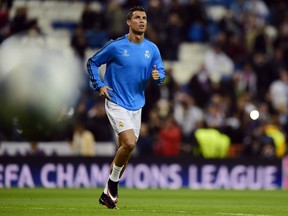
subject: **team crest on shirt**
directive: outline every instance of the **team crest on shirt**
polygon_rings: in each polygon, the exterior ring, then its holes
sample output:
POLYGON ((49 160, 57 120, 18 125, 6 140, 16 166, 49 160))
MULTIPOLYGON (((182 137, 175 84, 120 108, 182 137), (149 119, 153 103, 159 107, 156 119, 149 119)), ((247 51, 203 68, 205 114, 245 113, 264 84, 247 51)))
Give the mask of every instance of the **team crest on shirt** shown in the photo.
POLYGON ((147 57, 147 60, 150 56, 150 54, 149 50, 146 50, 144 55, 146 59, 147 57))
POLYGON ((121 120, 119 123, 119 127, 124 127, 124 124, 121 120))
POLYGON ((129 55, 128 50, 126 49, 124 49, 122 55, 123 56, 128 57, 129 55))

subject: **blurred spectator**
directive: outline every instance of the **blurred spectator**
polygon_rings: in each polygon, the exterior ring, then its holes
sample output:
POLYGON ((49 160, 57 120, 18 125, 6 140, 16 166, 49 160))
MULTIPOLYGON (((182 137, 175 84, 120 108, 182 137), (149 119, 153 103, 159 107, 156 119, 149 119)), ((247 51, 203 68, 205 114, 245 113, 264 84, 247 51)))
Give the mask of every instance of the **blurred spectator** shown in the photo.
POLYGON ((225 33, 225 34, 228 39, 233 35, 235 35, 237 38, 242 39, 244 35, 243 34, 243 26, 238 21, 236 18, 236 14, 235 14, 230 10, 228 9, 224 15, 219 22, 219 27, 220 31, 225 33))
POLYGON ((80 23, 85 31, 87 30, 91 30, 95 28, 100 29, 104 29, 106 21, 105 20, 105 16, 101 13, 101 9, 98 10, 100 11, 96 11, 92 6, 92 4, 93 3, 90 2, 86 3, 83 11, 81 17, 80 23))
POLYGON ((257 22, 261 23, 265 23, 269 17, 270 13, 269 9, 266 4, 263 0, 244 0, 244 7, 248 13, 252 14, 253 16, 257 17, 257 22))
POLYGON ((109 39, 108 35, 107 30, 105 15, 102 11, 101 4, 97 10, 92 7, 92 2, 87 2, 82 13, 81 20, 80 24, 81 24, 85 33, 86 40, 88 47, 93 49, 102 47, 109 39))
POLYGON ((207 17, 204 5, 203 4, 200 0, 189 0, 188 3, 184 5, 184 12, 182 16, 183 18, 184 26, 184 30, 186 34, 185 40, 193 42, 203 42, 207 41, 207 35, 205 27, 207 23, 207 17))
MULTIPOLYGON (((180 4, 182 3, 178 0, 172 0, 167 6, 167 21, 168 19, 166 30, 166 48, 170 48, 169 49, 171 53, 174 50, 169 46, 174 46, 175 50, 173 54, 175 58, 169 58, 169 54, 167 59, 167 57, 165 58, 168 60, 178 60, 178 54, 179 50, 178 50, 180 43, 186 40, 186 29, 184 21, 185 17, 185 4, 180 4)), ((162 55, 166 55, 165 51, 162 55)))
MULTIPOLYGON (((285 135, 279 126, 278 120, 276 118, 276 122, 272 122, 266 125, 265 126, 264 130, 266 135, 272 138, 275 145, 274 149, 276 157, 279 158, 285 157, 287 148, 286 145, 286 140, 285 135)), ((275 117, 277 118, 277 116, 273 117, 275 118, 275 117)))
MULTIPOLYGON (((279 63, 285 64, 282 66, 288 68, 288 65, 288 29, 288 16, 281 24, 278 29, 278 33, 277 37, 274 42, 274 46, 276 50, 278 50, 280 49, 282 53, 280 54, 283 55, 283 56, 279 59, 283 61, 279 63)), ((276 52, 275 54, 277 54, 276 52)))
POLYGON ((9 8, 7 8, 7 7, 4 3, 4 1, 1 1, 0 4, 0 29, 1 29, 7 25, 9 21, 9 8))
POLYGON ((109 24, 107 27, 108 34, 110 39, 115 39, 125 34, 126 24, 125 20, 126 18, 126 13, 122 7, 119 1, 110 1, 110 3, 108 5, 106 13, 106 19, 109 24))
POLYGON ((26 6, 20 6, 22 7, 18 7, 16 10, 15 16, 13 17, 11 21, 10 28, 11 34, 16 34, 20 32, 26 31, 28 26, 28 10, 26 6))
POLYGON ((166 37, 163 45, 165 48, 165 52, 163 52, 163 59, 167 60, 176 61, 178 60, 179 47, 180 45, 184 40, 182 37, 183 33, 182 22, 180 16, 176 13, 170 13, 168 16, 168 21, 166 29, 166 37))
POLYGON ((245 46, 243 46, 243 39, 238 36, 239 35, 233 34, 228 38, 226 52, 228 56, 232 59, 235 65, 235 68, 239 68, 244 65, 246 61, 247 63, 248 56, 247 56, 248 54, 245 46))
POLYGON ((238 120, 239 119, 241 123, 241 127, 243 131, 248 128, 247 127, 248 123, 250 120, 249 116, 247 114, 247 110, 246 108, 251 101, 251 95, 247 92, 243 92, 243 93, 239 95, 237 101, 235 105, 234 112, 234 116, 236 116, 238 120))
POLYGON ((257 98, 255 98, 259 101, 264 101, 270 85, 276 79, 276 75, 275 75, 270 63, 269 60, 265 54, 259 53, 255 53, 252 57, 252 67, 255 72, 257 80, 256 86, 257 94, 257 98))
POLYGON ((42 30, 38 24, 38 21, 35 17, 34 19, 30 19, 27 23, 27 29, 28 33, 30 32, 31 34, 31 32, 35 34, 39 34, 40 36, 44 34, 43 33, 42 30))
POLYGON ((226 134, 222 133, 216 129, 212 128, 200 128, 195 131, 195 137, 198 144, 201 156, 206 159, 213 158, 227 158, 228 156, 228 152, 231 142, 230 144, 230 139, 226 134))
POLYGON ((225 54, 222 47, 220 43, 220 41, 215 41, 209 48, 206 52, 204 56, 204 65, 207 71, 209 77, 212 81, 214 84, 219 85, 222 80, 224 80, 231 81, 234 70, 234 65, 232 59, 225 54))
POLYGON ((203 111, 195 104, 193 97, 185 93, 178 93, 175 100, 176 100, 174 107, 174 117, 176 121, 181 128, 182 134, 182 143, 185 144, 191 144, 194 135, 194 131, 198 128, 203 127, 204 117, 203 111))
POLYGON ((287 16, 286 11, 287 13, 288 7, 286 0, 279 0, 277 1, 266 1, 267 5, 270 9, 271 13, 271 24, 277 28, 279 28, 280 25, 287 16))
MULTIPOLYGON (((257 105, 258 110, 260 114, 258 120, 258 121, 263 122, 270 122, 272 118, 272 114, 270 104, 269 104, 265 101, 261 102, 260 101, 257 105)), ((254 110, 256 108, 255 106, 254 110)))
POLYGON ((169 15, 172 14, 177 14, 182 22, 183 21, 184 21, 186 9, 185 10, 186 6, 185 3, 181 3, 180 0, 171 0, 167 6, 168 7, 167 11, 169 15))
MULTIPOLYGON (((144 122, 150 121, 149 120, 149 116, 152 109, 154 109, 155 106, 157 102, 161 97, 161 92, 160 88, 156 85, 155 86, 152 80, 149 80, 147 84, 147 88, 145 93, 146 99, 146 103, 144 107, 143 106, 142 114, 142 118, 144 122)), ((166 80, 165 78, 165 80, 164 83, 166 80)))
POLYGON ((154 149, 156 155, 164 156, 169 157, 175 157, 180 155, 181 151, 181 139, 182 141, 181 133, 181 129, 177 123, 176 122, 173 116, 169 114, 166 118, 163 119, 163 122, 160 128, 159 132, 159 136, 154 149))
POLYGON ((273 71, 273 73, 278 80, 279 76, 279 73, 282 69, 287 67, 288 65, 285 61, 285 58, 284 51, 283 47, 276 47, 274 42, 273 56, 272 56, 270 61, 271 63, 271 68, 273 71))
POLYGON ((175 96, 175 94, 178 90, 179 89, 179 85, 174 78, 173 73, 173 69, 171 68, 166 68, 165 71, 166 75, 164 83, 160 86, 160 97, 161 99, 165 99, 172 102, 175 96))
POLYGON ((204 117, 204 121, 207 128, 212 128, 219 129, 219 130, 223 128, 225 121, 226 115, 228 108, 227 106, 226 108, 223 98, 220 94, 216 94, 216 92, 211 98, 205 110, 203 111, 206 113, 204 117))
MULTIPOLYGON (((239 126, 235 127, 234 130, 233 136, 231 136, 231 139, 233 143, 242 143, 243 145, 244 138, 246 135, 251 134, 255 127, 255 121, 250 118, 250 113, 251 111, 256 109, 256 106, 251 102, 253 101, 251 95, 247 92, 242 93, 244 94, 239 95, 239 96, 233 108, 233 112, 231 116, 232 118, 235 117, 239 122, 239 126)), ((262 111, 260 107, 258 108, 262 117, 262 111)), ((266 107, 263 107, 263 118, 265 115, 264 111, 266 107)))
POLYGON ((235 111, 236 109, 235 101, 228 95, 230 94, 225 94, 221 95, 222 99, 218 101, 221 108, 222 109, 223 109, 225 116, 222 128, 220 128, 222 133, 228 135, 232 144, 237 143, 242 143, 243 133, 241 126, 241 122, 239 118, 237 116, 235 111))
POLYGON ((95 156, 95 140, 93 134, 88 130, 85 127, 81 122, 76 122, 74 125, 73 137, 71 143, 71 147, 72 151, 75 156, 95 156))
POLYGON ((92 132, 95 138, 98 142, 107 142, 114 141, 114 134, 112 128, 106 115, 105 106, 101 103, 105 103, 102 101, 97 101, 89 110, 87 114, 88 119, 87 120, 86 125, 88 130, 92 132))
POLYGON ((87 113, 89 109, 87 103, 87 101, 83 98, 81 98, 78 102, 75 108, 74 118, 78 121, 80 121, 86 124, 88 119, 87 113))
POLYGON ((150 115, 151 110, 157 107, 157 103, 161 100, 163 100, 169 103, 173 101, 175 94, 179 87, 178 83, 175 80, 173 76, 173 72, 172 68, 167 68, 165 71, 166 75, 164 83, 160 87, 155 85, 154 84, 150 79, 146 91, 146 103, 142 111, 142 116, 143 122, 145 122, 149 121, 150 115))
POLYGON ((188 0, 186 5, 185 3, 184 8, 185 12, 184 14, 185 18, 184 19, 185 25, 188 26, 192 25, 194 23, 200 23, 204 25, 205 25, 207 21, 207 17, 206 10, 204 4, 201 0, 188 0))
POLYGON ((263 25, 259 25, 257 22, 255 17, 248 14, 245 18, 245 20, 242 24, 242 26, 245 22, 244 29, 244 37, 246 49, 250 52, 250 54, 252 53, 254 49, 254 45, 255 39, 263 27, 263 25))
POLYGON ((156 104, 158 112, 159 117, 162 119, 167 117, 171 111, 172 107, 172 104, 166 99, 159 99, 161 100, 157 101, 157 104, 156 104))
POLYGON ((158 110, 155 106, 154 108, 150 110, 148 119, 147 123, 149 128, 149 134, 153 137, 151 138, 155 140, 158 139, 159 133, 161 126, 161 121, 160 117, 158 113, 158 110))
MULTIPOLYGON (((278 141, 275 141, 275 144, 279 144, 279 139, 283 139, 278 137, 283 136, 281 137, 286 136, 287 138, 288 124, 288 92, 288 73, 286 69, 282 69, 280 73, 280 77, 279 79, 272 82, 270 86, 268 95, 268 99, 271 104, 272 111, 270 111, 272 114, 272 119, 276 122, 278 123, 274 124, 277 126, 278 141), (282 135, 280 135, 281 131, 282 131, 286 132, 282 135)), ((286 151, 286 146, 285 141, 286 143, 285 137, 282 142, 281 147, 284 144, 285 149, 284 152, 286 151)), ((277 155, 279 155, 279 150, 277 150, 277 155)), ((282 153, 281 155, 283 156, 283 151, 281 151, 282 153)), ((283 149, 283 147, 279 148, 283 149)))
POLYGON ((74 50, 76 55, 84 62, 85 58, 85 53, 88 47, 87 38, 86 40, 85 32, 82 26, 81 25, 77 25, 72 35, 71 40, 71 46, 74 50))
POLYGON ((149 2, 149 0, 143 0, 145 1, 141 0, 123 0, 125 1, 120 0, 120 2, 123 2, 123 9, 124 7, 127 11, 128 10, 132 7, 136 5, 142 5, 145 9, 147 6, 147 2, 149 2))
POLYGON ((222 50, 234 61, 235 66, 239 66, 245 60, 245 56, 247 55, 245 46, 243 46, 244 38, 244 31, 243 26, 239 23, 235 17, 235 16, 231 10, 227 10, 226 15, 225 13, 223 17, 219 22, 219 31, 223 34, 225 35, 225 39, 222 44, 222 47, 226 47, 222 50))
POLYGON ((137 155, 142 156, 140 157, 151 156, 153 155, 153 150, 155 141, 151 135, 150 136, 149 129, 149 125, 146 123, 142 123, 140 131, 140 134, 138 139, 136 149, 137 147, 137 155))
POLYGON ((44 151, 40 148, 39 147, 37 142, 36 141, 32 141, 30 144, 30 149, 31 150, 27 151, 26 156, 45 156, 45 155, 44 151))
POLYGON ((255 129, 253 134, 251 136, 247 136, 244 141, 245 146, 243 152, 243 156, 248 157, 252 157, 271 158, 276 158, 276 150, 274 141, 271 137, 266 135, 265 132, 265 128, 264 123, 260 125, 255 129))
POLYGON ((245 18, 247 14, 247 11, 245 5, 245 1, 247 0, 234 0, 236 1, 231 1, 230 7, 229 8, 232 12, 234 14, 238 16, 235 16, 235 18, 240 24, 241 22, 242 26, 245 21, 245 18))
POLYGON ((10 33, 9 26, 9 12, 4 9, 0 7, 0 44, 7 38, 10 33))
POLYGON ((270 58, 274 54, 273 51, 273 43, 274 37, 273 33, 269 32, 270 31, 274 31, 267 25, 262 25, 264 26, 259 27, 254 39, 253 44, 253 48, 252 52, 255 53, 261 53, 266 55, 266 56, 270 58))
POLYGON ((263 136, 259 138, 257 136, 253 136, 249 141, 246 141, 244 150, 243 151, 243 156, 248 157, 256 157, 254 158, 261 157, 275 157, 275 149, 273 141, 271 137, 263 136))
POLYGON ((159 47, 160 53, 164 54, 166 49, 165 44, 164 46, 167 34, 166 36, 167 16, 167 11, 164 6, 164 4, 162 0, 149 0, 147 9, 146 10, 147 17, 149 17, 149 23, 147 27, 147 37, 152 41, 159 47), (157 34, 153 37, 151 37, 151 30, 153 34, 157 34))
POLYGON ((1 6, 6 7, 9 11, 12 7, 14 2, 14 0, 2 0, 0 3, 1 6))
POLYGON ((250 96, 254 98, 256 97, 257 90, 256 89, 257 78, 256 77, 255 70, 254 72, 250 63, 246 62, 241 69, 237 70, 234 76, 235 85, 236 91, 238 95, 241 95, 246 92, 247 94, 248 92, 250 96))
POLYGON ((274 109, 281 113, 284 113, 288 111, 287 109, 288 105, 288 72, 286 69, 282 69, 279 75, 280 75, 279 79, 273 81, 269 87, 269 98, 271 101, 272 105, 274 109))
POLYGON ((196 73, 191 78, 188 82, 187 85, 188 91, 193 97, 197 106, 198 106, 203 109, 207 106, 206 105, 210 98, 214 90, 213 84, 210 78, 206 69, 205 70, 205 65, 202 65, 196 73))

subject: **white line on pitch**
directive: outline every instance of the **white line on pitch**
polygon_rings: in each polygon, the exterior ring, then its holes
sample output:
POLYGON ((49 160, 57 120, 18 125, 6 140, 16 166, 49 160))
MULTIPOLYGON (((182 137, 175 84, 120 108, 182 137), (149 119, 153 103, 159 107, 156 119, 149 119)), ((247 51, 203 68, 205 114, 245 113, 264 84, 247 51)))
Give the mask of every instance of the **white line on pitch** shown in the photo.
POLYGON ((125 209, 125 211, 138 212, 146 212, 161 213, 178 213, 185 214, 189 212, 186 211, 182 211, 178 210, 180 211, 174 210, 157 210, 145 209, 147 210, 139 209, 125 209))
POLYGON ((241 213, 223 213, 225 212, 221 213, 222 212, 218 213, 215 214, 225 215, 238 216, 272 216, 270 215, 257 214, 253 214, 241 213))
MULTIPOLYGON (((134 209, 121 209, 125 211, 138 212, 146 212, 163 213, 179 213, 184 214, 188 213, 186 211, 182 211, 164 210, 152 210, 146 209, 148 210, 134 209)), ((10 207, 0 206, 0 209, 13 209, 17 208, 35 210, 51 210, 52 208, 38 207, 10 207)), ((54 210, 67 210, 72 211, 79 210, 79 208, 63 208, 59 207, 61 208, 53 208, 54 210)))
POLYGON ((19 209, 23 209, 38 210, 49 210, 53 209, 62 210, 67 210, 72 211, 79 210, 79 208, 52 208, 36 207, 27 207, 29 208, 25 207, 10 207, 0 206, 0 209, 15 209, 15 208, 19 209))
MULTIPOLYGON (((189 214, 192 212, 183 211, 179 210, 155 210, 149 209, 145 210, 141 209, 121 209, 125 211, 136 212, 144 212, 163 213, 170 213, 185 214, 189 214)), ((233 213, 215 212, 214 214, 220 215, 235 216, 270 216, 272 215, 256 214, 237 213, 233 213)), ((0 209, 8 209, 23 208, 33 210, 51 210, 52 208, 36 207, 28 207, 30 208, 24 207, 10 207, 0 206, 0 209)), ((79 210, 79 208, 53 208, 54 210, 67 210, 72 211, 79 210)), ((193 212, 193 214, 197 213, 198 212, 193 212)), ((85 210, 84 208, 81 210, 85 210)))

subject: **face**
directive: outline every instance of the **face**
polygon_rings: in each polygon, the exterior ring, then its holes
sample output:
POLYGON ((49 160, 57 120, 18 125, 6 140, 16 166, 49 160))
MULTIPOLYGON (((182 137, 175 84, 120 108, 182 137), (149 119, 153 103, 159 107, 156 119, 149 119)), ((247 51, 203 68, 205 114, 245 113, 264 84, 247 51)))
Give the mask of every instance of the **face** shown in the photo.
POLYGON ((130 20, 127 20, 127 23, 130 28, 131 31, 136 34, 144 34, 145 30, 146 32, 147 24, 147 20, 146 13, 142 11, 134 11, 132 16, 130 20))

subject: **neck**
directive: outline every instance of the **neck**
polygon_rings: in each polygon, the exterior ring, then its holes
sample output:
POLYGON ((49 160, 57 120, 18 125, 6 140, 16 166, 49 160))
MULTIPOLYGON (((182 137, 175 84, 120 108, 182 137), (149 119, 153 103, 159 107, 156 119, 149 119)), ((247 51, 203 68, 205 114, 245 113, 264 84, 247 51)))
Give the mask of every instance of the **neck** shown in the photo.
POLYGON ((135 34, 131 32, 129 32, 128 35, 129 42, 130 41, 134 43, 140 43, 142 42, 144 38, 144 34, 135 34))

